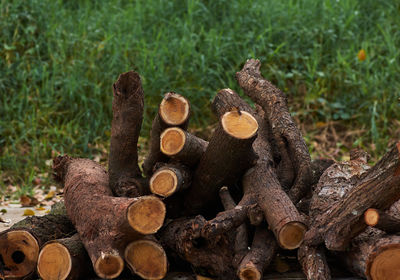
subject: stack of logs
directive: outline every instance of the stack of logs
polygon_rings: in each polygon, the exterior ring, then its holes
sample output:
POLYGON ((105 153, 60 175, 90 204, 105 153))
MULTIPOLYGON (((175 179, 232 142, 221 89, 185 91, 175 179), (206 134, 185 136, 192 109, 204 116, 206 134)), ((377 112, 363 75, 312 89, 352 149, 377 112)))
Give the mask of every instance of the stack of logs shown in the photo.
POLYGON ((347 267, 357 275, 371 279, 400 279, 400 227, 400 142, 395 143, 372 169, 367 163, 369 155, 361 150, 352 151, 348 162, 336 162, 326 159, 311 160, 306 144, 288 109, 286 96, 260 74, 260 61, 251 59, 235 77, 247 96, 256 104, 254 109, 229 88, 218 92, 210 106, 220 121, 208 142, 187 131, 191 107, 187 99, 174 92, 167 93, 162 101, 152 125, 149 153, 140 170, 138 163, 137 144, 143 118, 144 96, 139 75, 133 71, 122 74, 113 86, 113 114, 108 172, 100 165, 88 159, 60 156, 54 159, 54 176, 64 187, 64 205, 56 205, 47 216, 27 218, 0 235, 0 274, 3 279, 26 279, 34 276, 36 271, 42 279, 89 279, 94 271, 99 278, 112 279, 128 275, 123 266, 144 279, 163 279, 168 271, 191 267, 195 274, 220 279, 261 279, 264 271, 279 250, 298 250, 298 259, 308 280, 331 279, 331 274, 325 257, 326 253, 345 261, 347 267))

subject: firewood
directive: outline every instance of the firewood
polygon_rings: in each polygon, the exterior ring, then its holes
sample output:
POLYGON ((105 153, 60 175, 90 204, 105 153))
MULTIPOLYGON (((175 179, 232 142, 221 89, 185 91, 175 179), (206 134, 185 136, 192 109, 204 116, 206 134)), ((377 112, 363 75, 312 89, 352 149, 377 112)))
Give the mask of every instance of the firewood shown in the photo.
POLYGON ((151 196, 145 196, 133 198, 112 197, 112 193, 108 186, 108 175, 102 166, 90 160, 62 156, 55 158, 53 168, 56 174, 56 178, 63 183, 65 204, 68 215, 76 228, 92 262, 94 270, 99 277, 110 279, 117 278, 123 269, 124 265, 122 256, 125 248, 129 243, 139 238, 144 234, 153 234, 162 226, 165 215, 165 205, 158 198, 151 196))
POLYGON ((302 269, 308 280, 331 280, 331 275, 330 270, 326 258, 325 253, 323 248, 319 246, 310 246, 303 244, 299 247, 298 254, 298 259, 302 267, 302 269))
POLYGON ((166 254, 162 246, 158 243, 156 239, 148 236, 146 239, 140 239, 132 242, 126 247, 124 255, 127 263, 132 272, 136 274, 144 279, 164 279, 167 272, 168 266, 168 262, 166 254))
POLYGON ((136 197, 146 192, 146 182, 142 177, 138 164, 137 145, 143 118, 144 96, 139 74, 133 71, 129 71, 120 75, 118 79, 113 85, 113 102, 112 106, 113 112, 113 116, 111 128, 111 134, 109 164, 109 186, 115 195, 127 197, 136 197))
POLYGON ((189 122, 190 110, 190 106, 188 100, 179 94, 172 92, 166 93, 159 107, 158 113, 153 121, 150 136, 150 142, 149 153, 143 164, 143 172, 149 179, 152 174, 154 165, 158 162, 163 162, 168 159, 160 150, 160 135, 167 127, 179 127, 183 129, 187 128, 189 122))
POLYGON ((262 278, 264 270, 270 263, 274 257, 278 247, 273 235, 273 234, 266 229, 261 227, 257 227, 250 250, 243 259, 238 268, 237 274, 241 280, 259 280, 262 278))
MULTIPOLYGON (((324 241, 328 249, 340 251, 346 249, 350 240, 361 232, 367 226, 363 221, 361 217, 368 208, 375 208, 384 210, 400 198, 400 142, 397 142, 382 158, 375 166, 369 169, 358 178, 354 176, 350 181, 351 172, 345 181, 351 187, 335 205, 329 204, 329 208, 329 212, 323 211, 313 219, 312 227, 307 234, 307 243, 312 244, 318 244, 324 241)), ((341 182, 337 184, 334 172, 332 175, 334 184, 327 182, 337 188, 341 182)), ((322 195, 327 196, 328 189, 321 189, 319 193, 322 195)), ((329 174, 329 169, 323 174, 329 174)), ((319 207, 321 210, 325 208, 319 207)))
POLYGON ((173 127, 167 129, 163 131, 160 137, 160 149, 162 153, 187 166, 192 167, 196 166, 208 146, 208 142, 196 136, 177 127, 173 127))
MULTIPOLYGON (((251 59, 246 62, 241 71, 236 73, 236 78, 240 86, 251 99, 262 107, 265 113, 272 131, 273 136, 281 152, 281 159, 284 163, 285 169, 283 169, 289 178, 287 181, 291 181, 290 178, 294 172, 295 178, 289 193, 290 198, 296 203, 307 193, 310 187, 311 169, 311 159, 306 145, 300 131, 293 120, 288 109, 286 97, 283 93, 271 83, 262 77, 260 70, 261 63, 257 60, 251 59), (293 172, 286 170, 293 164, 293 172)), ((285 177, 284 174, 279 177, 285 177)))
POLYGON ((47 242, 43 247, 40 252, 37 265, 37 270, 39 275, 43 280, 64 279, 72 280, 85 278, 89 276, 93 273, 91 266, 90 259, 77 233, 72 236, 47 242))
POLYGON ((158 169, 152 176, 150 180, 150 191, 154 194, 158 195, 162 197, 166 197, 170 196, 179 191, 185 190, 189 187, 191 183, 191 179, 192 175, 190 170, 185 166, 181 164, 167 164, 158 169))
POLYGON ((225 184, 229 185, 239 179, 243 172, 254 163, 255 156, 252 149, 252 144, 257 136, 258 124, 255 118, 250 114, 244 111, 232 111, 226 113, 222 116, 218 126, 212 136, 205 152, 201 158, 193 177, 193 182, 185 199, 185 205, 190 213, 212 212, 212 205, 215 204, 219 189, 225 184))
POLYGON ((1 258, 0 269, 0 278, 11 279, 26 279, 35 272, 40 248, 48 241, 53 239, 62 238, 72 234, 76 232, 66 213, 65 208, 61 202, 52 208, 49 214, 39 217, 35 216, 29 217, 15 224, 9 229, 0 233, 0 254, 1 258))
POLYGON ((387 213, 378 209, 370 208, 364 212, 364 220, 367 225, 371 226, 386 232, 386 233, 391 234, 395 233, 400 232, 400 219, 396 217, 394 217, 387 213))

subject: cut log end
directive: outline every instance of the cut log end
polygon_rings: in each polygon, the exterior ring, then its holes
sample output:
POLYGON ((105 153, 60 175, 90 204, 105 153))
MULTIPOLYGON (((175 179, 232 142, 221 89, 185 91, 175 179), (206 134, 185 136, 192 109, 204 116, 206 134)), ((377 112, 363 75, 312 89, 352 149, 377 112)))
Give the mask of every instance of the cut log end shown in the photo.
POLYGON ((279 233, 279 237, 278 240, 282 248, 289 249, 295 249, 299 247, 303 241, 305 233, 307 229, 305 225, 303 223, 297 222, 290 222, 283 226, 279 233))
POLYGON ((64 245, 57 243, 51 243, 44 246, 40 252, 38 260, 37 269, 40 276, 43 280, 63 280, 67 278, 70 273, 72 267, 72 263, 71 256, 68 250, 64 245))
POLYGON ((248 112, 242 111, 236 110, 238 111, 232 111, 225 113, 222 117, 221 121, 223 129, 230 135, 238 139, 248 139, 254 136, 257 132, 258 128, 258 124, 255 118, 248 112))
POLYGON ((186 139, 185 133, 184 133, 182 129, 175 127, 166 129, 161 135, 160 138, 160 148, 163 153, 169 156, 178 154, 182 149, 184 146, 186 139))
POLYGON ((152 193, 163 197, 167 197, 171 195, 175 192, 177 188, 178 180, 176 174, 172 171, 168 169, 162 169, 153 174, 153 175, 150 180, 150 189, 152 193))
POLYGON ((374 226, 378 224, 379 220, 379 214, 377 210, 372 208, 366 210, 364 214, 364 220, 366 224, 370 226, 374 226))
POLYGON ((252 266, 246 266, 242 268, 241 268, 239 272, 239 276, 240 280, 260 280, 262 275, 260 273, 256 267, 252 266))
POLYGON ((106 254, 102 253, 101 255, 96 261, 94 265, 94 269, 97 275, 101 278, 108 279, 112 279, 116 278, 120 275, 123 270, 124 266, 124 262, 122 258, 118 255, 114 254, 106 254))
POLYGON ((5 234, 0 237, 0 255, 4 273, 5 273, 6 279, 10 278, 14 279, 14 278, 18 279, 28 275, 34 271, 36 266, 37 260, 39 253, 39 245, 37 241, 29 232, 22 230, 15 230, 5 234))
POLYGON ((165 218, 166 212, 166 208, 164 203, 159 199, 155 197, 151 196, 143 196, 137 201, 136 201, 129 206, 127 213, 127 218, 129 223, 131 227, 139 233, 144 234, 152 234, 156 232, 160 229, 163 224, 165 218))
POLYGON ((160 115, 164 122, 170 125, 174 126, 178 126, 184 123, 188 119, 190 110, 189 102, 182 96, 178 94, 174 93, 167 93, 165 97, 162 101, 160 105, 159 110, 160 115))
POLYGON ((125 259, 134 273, 145 279, 163 279, 167 272, 168 267, 168 263, 166 254, 164 250, 160 245, 153 241, 149 240, 139 240, 133 242, 128 245, 125 251, 125 259))
POLYGON ((370 279, 378 280, 389 279, 400 280, 400 247, 396 246, 396 247, 387 248, 376 256, 372 263, 370 273, 370 279))

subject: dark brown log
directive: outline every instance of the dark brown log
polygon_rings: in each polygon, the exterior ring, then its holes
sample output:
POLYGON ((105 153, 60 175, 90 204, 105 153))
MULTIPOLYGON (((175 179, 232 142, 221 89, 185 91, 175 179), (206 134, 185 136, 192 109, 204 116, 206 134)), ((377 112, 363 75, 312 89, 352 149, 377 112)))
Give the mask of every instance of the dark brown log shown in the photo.
POLYGON ((270 263, 274 257, 278 247, 276 242, 272 233, 264 228, 260 227, 257 227, 255 233, 250 251, 247 254, 243 259, 238 268, 237 274, 241 280, 260 280, 263 275, 264 269, 269 266, 270 263))
POLYGON ((168 262, 166 254, 162 246, 158 242, 155 238, 149 236, 144 239, 137 240, 132 242, 126 247, 124 256, 127 263, 132 272, 137 275, 144 279, 164 279, 168 269, 168 262))
POLYGON ((149 153, 143 164, 143 172, 149 179, 153 172, 153 167, 158 162, 165 162, 168 158, 160 150, 160 135, 166 128, 176 126, 185 130, 188 126, 190 113, 190 106, 188 100, 179 94, 172 92, 166 93, 159 107, 158 113, 153 121, 150 136, 150 142, 149 153))
POLYGON ((132 197, 136 197, 146 192, 147 183, 143 180, 138 164, 137 145, 143 118, 144 96, 139 74, 133 71, 129 71, 120 75, 118 79, 113 85, 113 116, 111 128, 110 154, 109 157, 109 187, 116 196, 132 197))
POLYGON ((211 104, 211 108, 214 114, 219 118, 223 116, 226 112, 238 110, 247 112, 255 116, 253 108, 246 102, 234 91, 231 89, 227 88, 219 91, 214 98, 211 104))
POLYGON ((201 157, 204 153, 208 145, 208 142, 196 136, 177 127, 172 127, 164 130, 160 137, 160 149, 162 153, 187 166, 192 167, 197 165, 201 157))
POLYGON ((324 249, 322 247, 308 246, 304 244, 299 247, 298 254, 298 259, 302 267, 302 269, 308 280, 331 280, 331 275, 330 270, 328 264, 326 260, 324 249))
POLYGON ((311 159, 306 145, 300 131, 293 120, 288 109, 286 97, 281 91, 268 81, 262 77, 260 70, 261 63, 258 60, 250 59, 245 64, 242 70, 236 74, 236 78, 240 86, 251 99, 262 107, 266 115, 269 124, 272 130, 272 134, 281 152, 281 160, 284 162, 282 170, 286 175, 279 176, 282 181, 289 182, 293 173, 287 170, 292 162, 295 176, 293 185, 290 190, 289 195, 292 200, 296 203, 307 193, 310 187, 311 169, 311 159))
MULTIPOLYGON (((324 241, 328 249, 340 251, 346 249, 350 240, 365 229, 366 225, 363 221, 362 216, 368 208, 386 209, 400 198, 400 142, 397 142, 383 157, 377 164, 359 177, 350 174, 360 172, 353 167, 351 170, 344 173, 344 179, 338 180, 334 177, 343 177, 343 175, 332 173, 331 175, 333 182, 340 181, 332 186, 337 189, 342 180, 348 185, 349 190, 344 192, 340 200, 334 204, 330 203, 328 211, 320 206, 316 207, 323 211, 312 220, 312 228, 307 234, 307 243, 312 244, 318 244, 324 241)), ((317 194, 321 196, 329 197, 329 192, 328 188, 321 188, 317 194)), ((324 174, 329 174, 329 168, 324 174)), ((358 167, 363 171, 363 166, 358 167)), ((328 184, 332 185, 329 181, 328 184)))
POLYGON ((192 175, 190 170, 185 166, 181 164, 167 164, 158 169, 152 176, 150 180, 150 191, 154 194, 164 197, 170 196, 177 192, 188 188, 191 184, 191 179, 192 175))
POLYGON ((1 278, 10 279, 28 279, 36 270, 36 266, 40 248, 42 247, 44 243, 50 240, 64 237, 75 233, 76 232, 71 222, 66 214, 65 208, 61 202, 53 207, 49 214, 41 217, 31 216, 15 224, 9 229, 0 233, 0 274, 1 278))
POLYGON ((389 234, 393 234, 399 232, 400 232, 400 219, 380 210, 372 208, 368 208, 364 213, 364 220, 367 225, 374 227, 383 231, 384 231, 389 234))
POLYGON ((256 138, 258 127, 258 123, 252 115, 244 111, 231 111, 222 116, 218 126, 212 136, 206 151, 203 155, 194 174, 193 183, 186 196, 185 201, 185 205, 190 213, 197 213, 212 212, 212 205, 215 204, 219 189, 225 184, 229 185, 239 179, 245 170, 253 164, 255 156, 252 149, 252 144, 256 138))
POLYGON ((209 275, 215 277, 222 277, 229 279, 234 277, 234 269, 232 265, 234 251, 231 243, 227 237, 223 235, 216 239, 212 240, 201 238, 200 233, 206 221, 203 217, 198 216, 192 219, 188 218, 175 219, 165 226, 159 233, 162 246, 171 250, 177 254, 184 260, 190 263, 196 270, 200 270, 209 275))
POLYGON ((129 243, 139 238, 143 234, 153 234, 162 226, 165 215, 165 205, 158 198, 151 196, 145 196, 133 198, 112 197, 111 191, 108 187, 108 174, 101 165, 86 159, 74 159, 67 156, 55 158, 53 168, 58 179, 63 183, 65 204, 68 215, 76 228, 92 262, 96 274, 100 277, 110 279, 116 278, 122 272, 124 264, 122 256, 125 248, 129 243))
POLYGON ((58 279, 62 280, 66 279, 71 280, 80 279, 88 277, 92 274, 94 274, 91 265, 90 259, 77 233, 72 236, 67 238, 59 239, 48 242, 44 245, 40 252, 38 260, 37 269, 39 276, 44 280, 49 280, 58 279))

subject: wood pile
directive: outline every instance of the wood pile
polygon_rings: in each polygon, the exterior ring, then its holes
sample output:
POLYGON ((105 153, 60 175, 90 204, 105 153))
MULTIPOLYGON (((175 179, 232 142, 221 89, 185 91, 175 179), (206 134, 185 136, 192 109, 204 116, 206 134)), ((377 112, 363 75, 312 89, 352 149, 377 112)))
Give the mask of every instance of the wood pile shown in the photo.
POLYGON ((212 102, 211 107, 219 121, 209 140, 205 141, 188 131, 190 112, 190 102, 181 95, 173 92, 166 93, 152 124, 149 152, 141 170, 138 164, 137 144, 143 118, 144 96, 139 74, 132 71, 120 75, 113 87, 113 115, 108 170, 90 159, 72 158, 66 155, 55 158, 53 168, 55 177, 64 187, 64 203, 55 205, 50 214, 43 217, 29 217, 0 234, 0 279, 33 279, 37 273, 42 279, 94 279, 94 274, 103 279, 126 279, 138 276, 144 279, 164 279, 169 271, 178 271, 190 268, 198 278, 255 280, 262 279, 264 271, 280 250, 297 250, 298 260, 308 280, 331 279, 331 273, 326 258, 326 253, 342 261, 353 274, 370 279, 400 279, 400 235, 396 235, 400 230, 400 141, 388 149, 387 153, 371 168, 367 163, 369 155, 361 150, 353 150, 348 162, 336 162, 326 159, 311 159, 308 149, 300 131, 290 115, 285 94, 260 75, 260 61, 250 59, 236 76, 239 85, 255 105, 254 109, 231 89, 220 90, 212 102))

